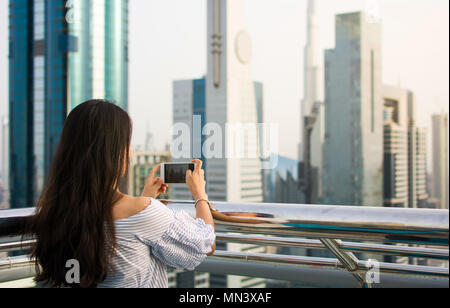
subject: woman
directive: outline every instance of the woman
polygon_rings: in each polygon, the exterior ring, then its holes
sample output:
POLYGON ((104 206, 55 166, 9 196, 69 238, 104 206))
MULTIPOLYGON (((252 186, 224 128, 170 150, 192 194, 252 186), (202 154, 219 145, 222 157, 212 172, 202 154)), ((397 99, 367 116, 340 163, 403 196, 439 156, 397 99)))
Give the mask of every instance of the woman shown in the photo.
POLYGON ((196 201, 196 220, 184 212, 174 212, 155 199, 168 188, 155 175, 160 166, 155 167, 148 178, 142 196, 137 198, 123 194, 119 189, 120 180, 126 173, 128 164, 132 129, 131 120, 126 112, 109 102, 102 100, 91 100, 75 108, 67 118, 48 178, 30 226, 37 239, 31 255, 36 258, 37 271, 36 282, 55 287, 126 287, 143 288, 168 286, 166 267, 193 270, 215 249, 214 223, 211 214, 211 209, 205 189, 204 173, 201 161, 195 160, 197 167, 194 172, 188 171, 186 175, 187 186, 196 201), (79 263, 79 282, 76 275, 68 274, 67 264, 74 264, 79 263))

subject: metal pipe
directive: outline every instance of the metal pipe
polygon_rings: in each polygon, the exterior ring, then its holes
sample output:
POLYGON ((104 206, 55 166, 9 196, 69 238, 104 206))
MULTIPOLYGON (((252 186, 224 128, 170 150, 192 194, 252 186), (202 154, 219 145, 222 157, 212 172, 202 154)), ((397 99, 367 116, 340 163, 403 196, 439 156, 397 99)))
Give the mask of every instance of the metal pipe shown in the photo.
POLYGON ((416 258, 420 258, 442 260, 449 260, 449 249, 438 249, 423 247, 411 247, 388 245, 382 245, 370 243, 364 243, 342 242, 341 249, 355 252, 377 254, 399 256, 404 256, 416 258))
POLYGON ((339 262, 337 259, 311 257, 295 256, 273 254, 253 253, 238 252, 226 251, 216 251, 212 258, 232 260, 237 260, 261 262, 267 262, 279 264, 284 264, 299 265, 319 267, 324 268, 335 269, 339 268, 346 269, 339 262))
MULTIPOLYGON (((198 272, 204 272, 222 275, 232 275, 270 279, 286 281, 295 287, 336 288, 357 288, 358 284, 350 273, 337 269, 290 265, 237 260, 228 260, 209 257, 195 270, 198 272)), ((431 279, 426 277, 419 276, 399 275, 385 273, 380 273, 380 284, 373 284, 373 288, 448 288, 449 284, 449 280, 444 278, 435 277, 431 279)))
MULTIPOLYGON (((417 247, 408 247, 388 245, 382 245, 370 243, 341 242, 341 249, 356 252, 386 255, 405 256, 416 258, 421 258, 443 260, 449 260, 449 250, 417 247)), ((279 247, 288 247, 314 249, 318 249, 323 250, 328 249, 318 240, 289 238, 246 235, 229 234, 217 233, 217 240, 227 242, 270 246, 279 247)), ((19 241, 0 243, 0 252, 8 252, 23 249, 29 249, 36 240, 27 240, 23 242, 19 241)))
MULTIPOLYGON (((449 269, 447 268, 426 266, 412 265, 393 263, 379 263, 380 268, 380 272, 385 273, 389 273, 405 275, 417 275, 433 277, 438 277, 449 278, 449 269)), ((374 263, 367 261, 359 261, 359 269, 367 271, 367 269, 374 263)))
MULTIPOLYGON (((307 266, 316 268, 337 269, 346 270, 346 267, 341 264, 337 259, 295 256, 279 255, 255 253, 236 252, 226 251, 217 251, 211 258, 225 260, 253 262, 266 262, 278 264, 287 264, 301 266, 307 266)), ((380 272, 407 275, 417 275, 449 278, 449 268, 442 268, 423 266, 383 263, 379 263, 379 267, 380 272)), ((0 259, 0 271, 2 270, 34 265, 34 261, 27 256, 15 257, 0 259)), ((367 271, 370 267, 368 261, 358 261, 358 271, 367 271)))
POLYGON ((8 252, 20 250, 24 249, 28 249, 37 241, 35 240, 28 240, 21 242, 22 241, 8 242, 4 243, 0 243, 0 252, 8 252))
MULTIPOLYGON (((440 246, 449 246, 449 210, 382 208, 347 206, 298 205, 286 204, 253 204, 214 202, 213 206, 218 210, 214 215, 218 232, 291 236, 298 237, 343 239, 348 240, 377 241, 388 243, 395 243, 440 246)), ((0 211, 0 236, 2 236, 2 225, 7 223, 8 219, 33 215, 34 209, 0 211)), ((183 202, 167 202, 168 206, 175 210, 184 210, 194 215, 193 201, 183 202)))
MULTIPOLYGON (((267 262, 278 264, 286 264, 318 267, 331 269, 332 268, 346 270, 346 268, 336 259, 325 258, 307 257, 266 254, 222 251, 217 251, 212 258, 227 260, 242 261, 267 262)), ((421 266, 400 264, 378 263, 379 267, 380 273, 387 273, 407 275, 419 275, 423 276, 449 278, 449 268, 444 268, 421 266)), ((372 263, 367 261, 359 261, 357 270, 365 273, 370 267, 372 263)))
POLYGON ((319 240, 315 240, 295 238, 274 237, 253 235, 228 234, 222 233, 216 233, 216 240, 221 241, 235 243, 250 244, 271 246, 280 247, 308 248, 313 249, 327 249, 319 240))
MULTIPOLYGON (((449 260, 449 249, 438 249, 418 247, 409 247, 389 245, 385 245, 369 243, 341 242, 341 249, 356 252, 398 256, 406 256, 416 258, 422 258, 442 260, 449 260)), ((247 244, 264 245, 278 247, 288 247, 314 249, 318 249, 323 250, 327 249, 320 240, 316 240, 295 238, 273 237, 253 235, 246 235, 217 233, 217 240, 221 241, 247 244)))

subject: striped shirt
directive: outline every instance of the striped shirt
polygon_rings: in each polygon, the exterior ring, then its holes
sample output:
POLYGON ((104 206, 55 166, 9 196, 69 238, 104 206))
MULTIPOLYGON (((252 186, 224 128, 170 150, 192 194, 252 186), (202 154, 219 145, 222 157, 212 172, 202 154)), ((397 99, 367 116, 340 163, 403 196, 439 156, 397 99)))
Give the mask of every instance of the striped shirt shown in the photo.
POLYGON ((148 207, 139 213, 126 219, 120 220, 115 222, 116 230, 117 247, 113 262, 113 273, 107 277, 105 281, 97 287, 102 288, 168 288, 167 267, 192 271, 203 262, 207 254, 211 252, 212 246, 215 240, 215 235, 213 227, 205 224, 204 220, 192 218, 189 214, 183 211, 172 211, 156 199, 151 199, 148 207))

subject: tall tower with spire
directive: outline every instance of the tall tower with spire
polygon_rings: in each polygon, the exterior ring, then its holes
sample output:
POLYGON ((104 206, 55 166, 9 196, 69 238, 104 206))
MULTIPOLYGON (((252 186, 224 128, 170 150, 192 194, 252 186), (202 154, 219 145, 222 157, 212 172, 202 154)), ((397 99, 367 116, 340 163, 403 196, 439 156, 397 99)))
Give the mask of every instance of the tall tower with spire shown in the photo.
POLYGON ((300 160, 303 165, 302 171, 300 176, 302 189, 305 194, 305 199, 306 203, 314 203, 319 202, 322 196, 322 186, 321 184, 323 159, 322 150, 324 139, 324 112, 322 79, 320 58, 321 54, 319 49, 318 38, 318 28, 317 5, 316 0, 308 0, 307 15, 307 43, 304 50, 304 96, 301 109, 302 113, 301 127, 302 145, 300 148, 300 160))
MULTIPOLYGON (((226 134, 222 153, 216 150, 221 146, 210 147, 208 139, 214 140, 215 135, 208 135, 205 148, 212 152, 222 154, 222 157, 212 157, 206 153, 207 161, 206 170, 209 182, 209 196, 215 201, 244 202, 263 202, 263 196, 262 177, 261 173, 262 167, 260 159, 249 155, 245 157, 239 157, 236 152, 230 154, 234 140, 238 140, 237 135, 229 130, 229 124, 257 125, 258 121, 257 103, 255 93, 255 87, 251 72, 252 48, 252 42, 246 26, 245 9, 245 1, 223 0, 208 0, 208 51, 208 72, 206 78, 206 114, 207 122, 217 124, 226 134)), ((243 139, 250 141, 243 147, 247 150, 252 147, 259 149, 258 137, 249 131, 243 139)))
POLYGON ((308 0, 307 17, 307 43, 304 50, 304 98, 302 104, 302 115, 305 116, 311 115, 315 103, 322 100, 321 93, 320 70, 320 65, 319 60, 320 54, 318 44, 318 28, 317 5, 316 0, 308 0))

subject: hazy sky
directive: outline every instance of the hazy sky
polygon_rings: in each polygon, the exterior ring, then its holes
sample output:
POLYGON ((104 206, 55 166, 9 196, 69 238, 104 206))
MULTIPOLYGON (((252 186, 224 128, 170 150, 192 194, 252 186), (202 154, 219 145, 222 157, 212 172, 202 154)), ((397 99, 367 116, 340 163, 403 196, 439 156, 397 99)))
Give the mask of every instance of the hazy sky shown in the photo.
MULTIPOLYGON (((206 0, 130 0, 130 112, 134 120, 135 128, 134 144, 143 144, 146 130, 150 130, 155 136, 155 145, 161 147, 170 140, 169 134, 172 121, 172 80, 202 77, 206 72, 206 0)), ((449 91, 449 0, 379 0, 379 4, 383 25, 383 82, 408 88, 416 93, 419 105, 419 125, 430 127, 431 114, 444 110, 448 111, 449 91)), ((297 144, 299 140, 300 106, 303 90, 303 50, 306 39, 306 0, 231 0, 236 1, 246 1, 246 10, 248 30, 253 39, 253 75, 255 80, 263 82, 265 87, 265 122, 281 123, 281 154, 297 159, 297 144)), ((318 0, 320 31, 320 48, 325 49, 334 47, 334 14, 360 10, 367 7, 367 0, 318 0)), ((8 68, 7 64, 8 0, 0 0, 0 114, 6 114, 8 94, 7 78, 8 68)))

